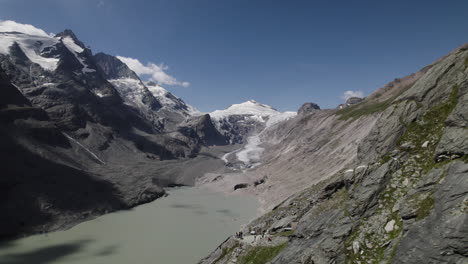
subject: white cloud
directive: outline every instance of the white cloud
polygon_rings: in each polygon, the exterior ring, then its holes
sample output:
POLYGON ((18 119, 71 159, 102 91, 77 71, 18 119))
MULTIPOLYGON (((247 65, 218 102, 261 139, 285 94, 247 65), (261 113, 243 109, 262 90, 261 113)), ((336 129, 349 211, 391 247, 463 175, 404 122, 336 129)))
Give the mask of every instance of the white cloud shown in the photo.
POLYGON ((144 75, 149 75, 150 77, 149 79, 160 84, 173 85, 187 87, 191 84, 188 82, 184 82, 178 81, 175 77, 171 76, 165 72, 169 67, 163 64, 158 65, 154 63, 150 62, 144 65, 137 59, 119 56, 116 57, 123 62, 132 70, 137 74, 141 76, 144 75))
POLYGON ((28 24, 24 24, 18 23, 14 21, 8 20, 0 20, 0 32, 19 32, 32 35, 41 36, 50 36, 54 34, 47 34, 44 30, 37 28, 32 25, 28 24))
POLYGON ((352 97, 358 97, 362 98, 364 97, 364 93, 361 91, 357 91, 347 90, 349 91, 345 91, 341 97, 341 98, 345 100, 345 101, 352 97))

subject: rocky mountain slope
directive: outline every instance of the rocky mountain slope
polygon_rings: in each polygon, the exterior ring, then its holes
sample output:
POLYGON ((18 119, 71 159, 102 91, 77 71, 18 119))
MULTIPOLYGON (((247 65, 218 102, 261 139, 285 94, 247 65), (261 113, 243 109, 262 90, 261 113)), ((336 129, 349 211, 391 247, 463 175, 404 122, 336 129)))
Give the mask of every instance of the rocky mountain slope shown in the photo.
POLYGON ((464 45, 418 72, 393 82, 381 88, 361 102, 338 110, 318 110, 307 106, 310 110, 265 132, 263 165, 249 172, 251 181, 247 188, 235 191, 258 194, 265 208, 272 210, 242 228, 246 235, 251 229, 258 233, 269 232, 272 242, 258 237, 256 241, 229 238, 201 263, 460 263, 467 262, 468 212, 468 148, 468 45, 464 45))

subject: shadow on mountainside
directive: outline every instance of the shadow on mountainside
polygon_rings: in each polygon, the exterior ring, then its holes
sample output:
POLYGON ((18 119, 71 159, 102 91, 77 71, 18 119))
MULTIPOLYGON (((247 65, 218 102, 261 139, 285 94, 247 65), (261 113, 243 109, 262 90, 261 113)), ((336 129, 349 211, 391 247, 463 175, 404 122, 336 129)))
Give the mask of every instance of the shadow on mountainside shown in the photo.
MULTIPOLYGON (((124 204, 117 189, 110 183, 99 179, 89 173, 46 159, 16 143, 13 137, 4 128, 0 126, 0 170, 1 174, 0 183, 0 240, 14 237, 20 234, 42 232, 41 225, 55 223, 60 219, 60 223, 66 224, 72 218, 67 214, 74 215, 81 214, 82 219, 100 212, 111 211, 124 207, 124 204)), ((40 148, 37 153, 41 153, 40 148)))

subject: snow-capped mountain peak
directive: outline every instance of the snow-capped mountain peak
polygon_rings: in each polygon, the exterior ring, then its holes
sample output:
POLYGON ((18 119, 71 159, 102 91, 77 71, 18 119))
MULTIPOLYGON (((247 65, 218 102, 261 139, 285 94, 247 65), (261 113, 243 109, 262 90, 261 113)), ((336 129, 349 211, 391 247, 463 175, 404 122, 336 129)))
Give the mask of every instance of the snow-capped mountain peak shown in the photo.
POLYGON ((61 38, 65 39, 66 38, 71 39, 74 44, 78 46, 82 49, 83 49, 84 51, 85 47, 84 43, 79 40, 72 30, 68 29, 63 30, 65 31, 59 33, 55 35, 55 38, 61 38))
POLYGON ((13 46, 16 45, 27 58, 32 62, 37 64, 47 71, 54 71, 56 70, 63 55, 63 53, 57 52, 62 44, 73 54, 76 59, 82 66, 81 72, 86 73, 95 72, 96 70, 91 68, 86 61, 90 54, 84 54, 86 49, 83 43, 77 39, 74 33, 70 29, 53 36, 45 34, 42 30, 35 28, 31 29, 25 25, 16 23, 14 27, 8 24, 5 27, 5 22, 0 22, 0 54, 9 55, 13 46), (16 29, 19 31, 7 31, 10 29, 16 29))
POLYGON ((231 143, 244 143, 249 135, 257 134, 264 130, 265 128, 296 115, 296 112, 280 112, 271 106, 260 103, 254 100, 249 100, 239 104, 234 104, 226 109, 213 111, 210 114, 216 127, 221 133, 230 138, 231 143))
POLYGON ((210 116, 214 119, 221 119, 229 116, 236 115, 243 115, 254 116, 257 118, 262 119, 269 116, 274 115, 280 113, 272 107, 258 102, 254 100, 249 100, 239 104, 234 104, 226 109, 222 110, 216 110, 210 113, 210 116))
POLYGON ((63 37, 58 37, 67 48, 75 57, 81 64, 83 68, 82 67, 82 72, 85 73, 95 72, 96 70, 95 69, 91 69, 87 63, 85 62, 86 58, 83 54, 85 50, 84 45, 73 36, 67 36, 67 35, 63 37))

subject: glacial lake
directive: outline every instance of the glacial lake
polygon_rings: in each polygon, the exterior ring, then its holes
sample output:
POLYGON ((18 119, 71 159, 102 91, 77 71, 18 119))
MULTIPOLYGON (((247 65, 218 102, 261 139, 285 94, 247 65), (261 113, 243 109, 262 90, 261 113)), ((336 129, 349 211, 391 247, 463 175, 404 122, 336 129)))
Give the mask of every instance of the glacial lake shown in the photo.
POLYGON ((105 215, 90 221, 84 222, 68 230, 32 236, 0 244, 0 264, 41 264, 52 263, 81 264, 185 264, 197 263, 201 259, 205 257, 229 236, 240 230, 240 226, 247 223, 256 216, 258 202, 254 197, 235 195, 227 195, 193 187, 182 187, 168 190, 169 196, 157 200, 151 203, 139 206, 130 210, 117 212, 105 215))

